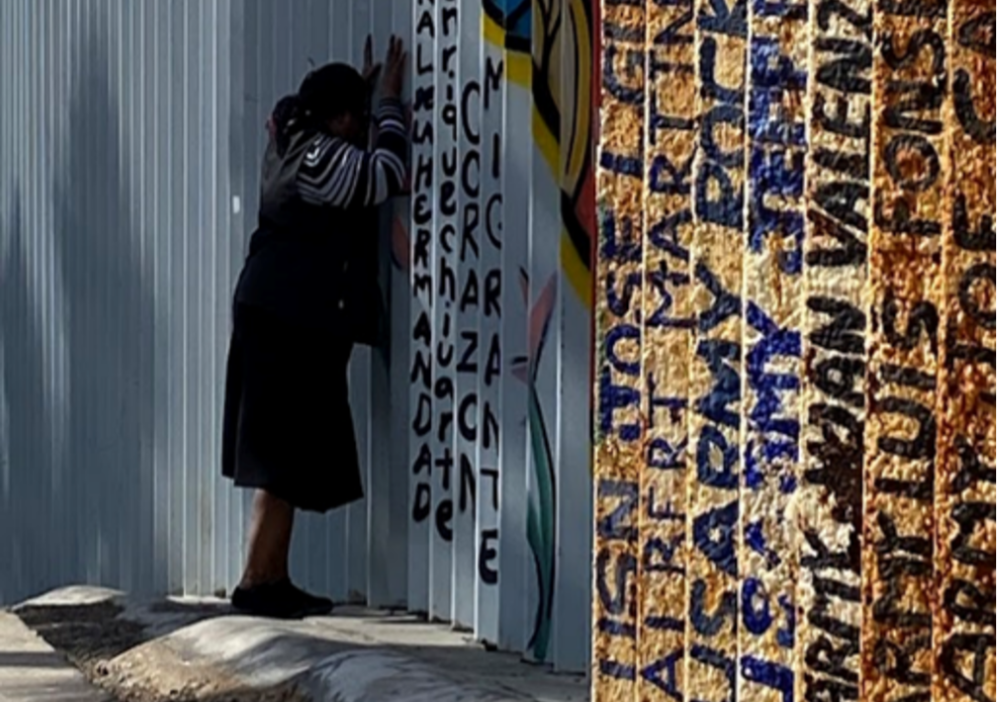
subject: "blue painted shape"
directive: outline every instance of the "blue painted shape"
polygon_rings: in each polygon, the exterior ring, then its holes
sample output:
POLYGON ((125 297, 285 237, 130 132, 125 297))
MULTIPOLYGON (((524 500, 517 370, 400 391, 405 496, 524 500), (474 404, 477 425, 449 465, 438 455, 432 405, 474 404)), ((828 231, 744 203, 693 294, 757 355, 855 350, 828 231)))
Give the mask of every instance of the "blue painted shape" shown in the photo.
POLYGON ((649 175, 647 182, 651 192, 673 195, 686 195, 690 193, 691 176, 693 171, 694 156, 693 154, 683 163, 676 165, 667 155, 658 155, 654 157, 650 166, 649 175))
POLYGON ((609 513, 597 520, 597 533, 599 537, 607 541, 617 541, 634 542, 638 536, 637 518, 639 499, 639 484, 633 481, 624 481, 602 478, 598 483, 597 497, 599 501, 618 498, 616 506, 609 513))
POLYGON ((602 676, 613 678, 634 681, 636 677, 636 670, 635 666, 602 659, 598 663, 598 667, 602 676))
POLYGON ((782 53, 779 38, 770 36, 754 36, 751 41, 750 58, 751 96, 759 92, 767 103, 761 103, 762 110, 757 109, 751 97, 751 117, 752 129, 775 127, 776 131, 770 135, 751 134, 756 139, 789 145, 805 146, 805 122, 793 122, 783 104, 783 92, 805 93, 807 83, 807 72, 795 64, 790 57, 782 53), (777 114, 771 115, 770 106, 779 107, 777 114))
POLYGON ((601 214, 601 233, 602 243, 600 251, 600 255, 604 261, 619 263, 642 263, 642 240, 641 236, 642 224, 641 215, 638 227, 634 225, 631 217, 624 218, 621 223, 620 232, 616 212, 610 208, 603 208, 601 214))
POLYGON ((689 617, 693 630, 702 636, 711 638, 716 636, 725 629, 728 633, 735 634, 737 627, 736 619, 738 606, 736 594, 728 591, 723 594, 714 612, 707 612, 707 586, 704 580, 699 579, 692 584, 689 617))
POLYGON ((685 620, 674 618, 675 617, 650 615, 643 618, 644 626, 651 629, 663 631, 668 631, 680 633, 684 632, 686 628, 685 620))
POLYGON ((753 0, 754 11, 757 16, 764 17, 774 17, 804 21, 808 19, 808 9, 805 3, 794 2, 791 0, 753 0))
POLYGON ((766 558, 769 567, 773 568, 780 564, 781 559, 778 553, 768 547, 764 531, 764 526, 763 521, 757 521, 746 525, 744 535, 744 540, 746 544, 750 549, 766 558))
POLYGON ((701 162, 696 182, 695 195, 695 207, 699 218, 703 221, 722 226, 742 233, 744 222, 744 213, 743 209, 744 191, 742 184, 738 189, 734 187, 730 174, 721 165, 706 160, 701 162), (717 196, 712 200, 710 193, 717 190, 717 196))
POLYGON ((793 474, 783 474, 780 479, 779 489, 782 494, 787 495, 793 494, 797 489, 797 477, 793 474))
POLYGON ((706 339, 698 343, 697 355, 704 359, 715 379, 715 383, 708 394, 699 399, 695 406, 697 412, 718 424, 732 428, 738 428, 740 419, 738 411, 741 391, 741 382, 737 368, 740 358, 740 348, 738 343, 724 340, 706 339))
POLYGON ((646 542, 643 549, 643 570, 647 573, 669 573, 684 576, 686 572, 683 565, 676 564, 675 560, 683 546, 685 538, 681 535, 668 540, 657 537, 653 537, 646 542))
POLYGON ((508 42, 520 49, 526 48, 530 52, 532 32, 532 5, 531 0, 484 0, 483 6, 484 12, 500 25, 504 29, 508 42))
POLYGON ((642 679, 646 680, 672 699, 683 702, 684 698, 678 682, 678 669, 683 665, 685 658, 683 650, 676 650, 657 660, 642 669, 641 674, 642 679))
POLYGON ((625 638, 635 638, 637 634, 637 628, 634 623, 606 618, 601 618, 598 622, 597 626, 599 631, 613 636, 617 636, 625 638))
POLYGON ((757 457, 753 440, 748 440, 744 460, 744 483, 747 488, 754 491, 761 489, 765 481, 765 475, 757 457))
POLYGON ((794 673, 788 668, 776 663, 747 656, 741 659, 741 671, 743 678, 751 682, 760 684, 780 692, 782 702, 794 702, 794 673))
POLYGON ((721 102, 727 105, 736 107, 742 110, 745 93, 742 83, 738 88, 726 87, 715 79, 715 72, 717 67, 718 47, 717 41, 710 36, 705 36, 699 51, 699 62, 698 71, 701 82, 701 96, 708 100, 721 102))
POLYGON ((628 553, 619 553, 614 559, 609 549, 602 549, 598 554, 596 560, 596 584, 599 600, 603 611, 609 615, 624 615, 634 620, 636 613, 636 606, 634 594, 634 578, 637 566, 636 558, 628 553), (613 569, 609 575, 609 568, 613 569), (612 592, 612 582, 614 587, 612 592))
MULTIPOLYGON (((801 335, 798 331, 779 328, 767 315, 762 308, 751 302, 747 309, 747 323, 762 337, 750 347, 747 356, 747 381, 755 396, 755 401, 750 417, 754 430, 767 433, 776 433, 786 436, 797 446, 799 438, 800 424, 796 417, 796 407, 789 408, 792 417, 775 417, 782 411, 782 402, 779 393, 797 394, 801 384, 800 378, 792 373, 773 373, 766 370, 767 364, 776 357, 800 359, 802 355, 801 335)), ((788 451, 785 447, 771 450, 788 451)))
POLYGON ((641 332, 639 328, 630 324, 620 324, 608 330, 605 339, 605 357, 614 369, 625 375, 636 377, 640 375, 641 367, 640 361, 626 361, 618 355, 617 350, 619 342, 635 341, 638 345, 641 339, 641 332))
MULTIPOLYGON (((650 228, 648 235, 650 242, 659 249, 686 264, 690 261, 690 250, 682 245, 680 238, 680 229, 692 223, 693 219, 689 208, 665 215, 650 228)), ((680 277, 674 279, 678 285, 690 283, 686 265, 674 274, 680 277)))
POLYGON ((739 516, 739 502, 735 501, 723 507, 715 508, 694 518, 693 535, 695 547, 700 551, 720 570, 733 577, 738 577, 736 550, 736 532, 739 516))
POLYGON ((740 454, 737 447, 729 443, 724 434, 717 428, 707 424, 702 429, 699 437, 696 458, 697 476, 700 483, 713 488, 725 490, 736 490, 739 486, 739 476, 735 469, 740 454), (713 458, 717 455, 721 455, 722 461, 721 466, 717 467, 713 465, 713 458))
MULTIPOLYGON (((600 431, 603 436, 609 435, 616 429, 614 412, 629 408, 634 408, 638 409, 641 402, 641 395, 639 391, 631 387, 614 384, 609 366, 601 370, 598 392, 598 412, 600 419, 600 431)), ((617 431, 620 439, 625 442, 633 442, 638 441, 641 435, 641 428, 638 422, 617 425, 617 431)))
POLYGON ((748 33, 747 12, 747 5, 746 0, 737 0, 729 4, 724 0, 709 0, 701 9, 697 20, 699 28, 709 33, 718 33, 745 39, 748 33))
POLYGON ((690 654, 691 659, 697 663, 715 668, 724 672, 728 686, 728 694, 723 700, 715 699, 708 701, 697 698, 692 698, 691 702, 736 702, 737 697, 736 674, 735 662, 721 652, 704 645, 693 645, 690 654))
POLYGON ((744 149, 740 146, 726 152, 716 141, 717 127, 726 126, 744 131, 744 116, 743 111, 739 106, 722 103, 714 106, 704 116, 701 125, 701 133, 700 144, 707 159, 729 169, 741 169, 744 164, 744 149))
POLYGON ((741 611, 744 628, 756 636, 762 636, 769 630, 773 622, 773 617, 770 611, 769 597, 763 584, 759 579, 750 577, 743 582, 741 592, 741 611))
POLYGON ((675 446, 665 439, 661 438, 655 438, 648 444, 646 455, 646 466, 659 470, 681 470, 685 467, 683 458, 687 445, 686 440, 679 445, 675 446))
POLYGON ((670 422, 677 424, 683 421, 683 412, 688 406, 688 401, 686 397, 656 394, 658 386, 654 375, 651 371, 647 376, 647 388, 649 407, 648 419, 650 427, 654 427, 658 424, 655 421, 657 410, 666 410, 670 415, 670 422))
POLYGON ((742 314, 742 304, 740 296, 726 289, 711 269, 704 262, 700 261, 696 264, 695 273, 696 279, 705 287, 712 296, 713 300, 709 308, 701 313, 698 322, 698 328, 702 333, 706 333, 714 329, 732 317, 742 314))
POLYGON ((778 645, 786 649, 793 649, 795 644, 795 638, 797 622, 794 603, 788 596, 783 594, 778 599, 779 605, 783 610, 785 617, 785 625, 778 631, 777 635, 778 645))
MULTIPOLYGON (((659 295, 660 303, 647 319, 645 323, 647 328, 672 329, 694 329, 695 321, 693 317, 682 317, 674 316, 671 312, 674 306, 674 297, 668 284, 676 286, 689 284, 690 280, 686 275, 669 269, 666 261, 661 260, 654 269, 647 272, 649 282, 652 287, 659 295)), ((641 282, 641 273, 635 273, 639 277, 641 282)))
POLYGON ((754 254, 767 250, 769 237, 775 236, 791 240, 791 247, 779 249, 777 260, 782 273, 795 276, 802 272, 803 252, 805 233, 804 218, 798 209, 774 209, 766 204, 769 195, 801 198, 804 187, 804 152, 791 153, 792 167, 787 167, 786 153, 779 149, 768 151, 754 146, 751 155, 750 175, 754 185, 750 204, 751 218, 749 245, 754 254))
MULTIPOLYGON (((648 518, 653 521, 670 522, 683 522, 686 518, 684 511, 674 511, 672 502, 668 500, 662 508, 657 508, 655 503, 656 491, 655 486, 649 486, 647 494, 647 506, 646 513, 648 518)), ((682 500, 684 495, 680 495, 682 500)))

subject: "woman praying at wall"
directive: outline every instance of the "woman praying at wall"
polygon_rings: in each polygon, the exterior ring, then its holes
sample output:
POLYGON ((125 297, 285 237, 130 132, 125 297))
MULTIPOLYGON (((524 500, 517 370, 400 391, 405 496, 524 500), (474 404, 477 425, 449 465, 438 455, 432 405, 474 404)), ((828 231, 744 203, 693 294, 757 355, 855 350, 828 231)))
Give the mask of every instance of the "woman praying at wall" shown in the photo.
POLYGON ((392 37, 384 66, 373 65, 369 37, 363 74, 346 64, 328 64, 307 75, 296 95, 285 98, 276 107, 267 126, 271 137, 263 162, 259 221, 235 291, 233 331, 228 361, 224 419, 223 474, 240 487, 254 490, 247 565, 231 600, 236 609, 260 616, 294 618, 329 613, 333 601, 306 593, 290 582, 288 562, 295 509, 324 513, 364 497, 348 390, 348 364, 354 344, 375 345, 380 334, 382 305, 377 269, 377 206, 400 192, 404 182, 404 161, 407 144, 400 95, 406 57, 399 39, 392 37), (377 139, 369 151, 372 86, 381 70, 381 97, 375 116, 377 139))

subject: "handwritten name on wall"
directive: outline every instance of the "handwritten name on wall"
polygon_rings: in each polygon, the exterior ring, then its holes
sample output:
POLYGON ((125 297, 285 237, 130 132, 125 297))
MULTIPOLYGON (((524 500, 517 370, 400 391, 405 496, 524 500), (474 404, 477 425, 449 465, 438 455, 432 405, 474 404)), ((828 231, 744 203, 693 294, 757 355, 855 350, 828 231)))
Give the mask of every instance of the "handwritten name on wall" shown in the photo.
POLYGON ((747 238, 744 260, 744 390, 742 420, 744 467, 741 496, 740 615, 740 676, 738 699, 763 702, 777 695, 786 700, 794 694, 796 593, 799 565, 792 504, 800 483, 801 296, 805 230, 806 94, 808 79, 808 5, 804 2, 749 1, 748 129, 747 238))
POLYGON ((638 525, 640 468, 642 461, 642 264, 645 85, 645 6, 632 2, 605 2, 603 6, 604 45, 603 49, 601 133, 598 151, 598 221, 596 379, 597 460, 594 623, 595 668, 592 682, 594 699, 628 699, 633 694, 636 672, 638 525))
POLYGON ((996 698, 996 305, 996 99, 995 2, 952 0, 949 42, 952 60, 947 130, 952 169, 946 192, 950 209, 945 220, 943 246, 944 295, 939 329, 938 464, 935 479, 935 564, 939 574, 934 613, 932 646, 939 667, 931 685, 935 699, 988 701, 996 698))
POLYGON ((504 205, 502 183, 503 140, 501 120, 496 118, 502 114, 501 89, 504 76, 503 59, 485 55, 481 81, 470 83, 463 91, 463 103, 481 98, 484 128, 481 133, 469 134, 468 140, 475 150, 475 160, 478 165, 480 185, 468 188, 470 199, 474 192, 478 202, 476 214, 481 242, 480 280, 484 291, 484 306, 479 312, 478 342, 481 347, 482 366, 479 385, 480 429, 479 461, 481 494, 477 552, 477 573, 482 585, 493 587, 498 584, 499 510, 500 489, 499 478, 501 427, 499 419, 500 377, 503 368, 501 334, 503 291, 502 247, 504 205))
POLYGON ((696 5, 696 33, 699 138, 694 170, 693 310, 696 323, 690 382, 689 434, 695 461, 689 482, 690 560, 688 566, 689 647, 685 683, 690 699, 734 698, 737 691, 738 645, 740 483, 743 465, 740 441, 743 345, 743 297, 744 207, 746 176, 747 7, 739 0, 697 0, 696 5))
POLYGON ((862 640, 863 698, 875 702, 928 696, 935 667, 932 646, 934 599, 934 550, 933 537, 935 466, 937 461, 935 407, 938 368, 941 273, 941 238, 945 222, 947 157, 944 100, 948 84, 947 41, 948 0, 934 0, 914 14, 911 3, 878 2, 875 11, 875 94, 877 98, 873 140, 873 223, 870 244, 870 307, 875 315, 867 376, 871 403, 866 427, 865 514, 863 553, 864 618, 862 640))
POLYGON ((687 420, 688 382, 694 323, 690 305, 691 253, 694 226, 691 202, 693 164, 697 138, 694 32, 694 0, 666 4, 650 0, 646 4, 646 121, 645 126, 643 274, 643 417, 647 429, 640 478, 638 578, 641 584, 638 606, 638 699, 645 701, 676 699, 683 695, 687 624, 685 555, 688 547, 687 489, 690 461, 687 420))
POLYGON ((411 429, 417 441, 411 472, 417 477, 411 517, 416 524, 430 522, 439 551, 446 551, 455 540, 456 522, 474 524, 474 570, 481 585, 497 585, 500 423, 498 418, 499 378, 502 368, 499 323, 501 316, 501 262, 497 255, 485 256, 484 247, 499 252, 502 223, 502 193, 499 187, 500 135, 494 130, 485 141, 474 113, 498 91, 503 70, 490 62, 481 66, 485 77, 474 76, 463 83, 457 81, 458 8, 454 1, 437 4, 422 0, 417 16, 415 58, 414 114, 413 247, 412 289, 418 304, 413 325, 411 383, 418 389, 413 400, 411 429), (490 179, 489 197, 484 199, 484 179, 490 179), (484 172, 484 146, 489 170, 484 172), (476 515, 482 508, 489 512, 481 518, 476 515))
POLYGON ((439 522, 436 527, 440 533, 446 525, 445 514, 433 520, 434 507, 432 488, 434 459, 431 449, 434 415, 434 307, 435 303, 434 264, 435 245, 434 222, 436 168, 434 147, 436 122, 435 105, 435 49, 434 42, 436 21, 432 3, 421 1, 419 21, 415 30, 412 136, 413 156, 411 235, 412 239, 411 282, 413 292, 411 349, 412 361, 410 373, 411 391, 411 431, 413 435, 411 472, 415 478, 411 507, 411 516, 414 523, 439 522))
POLYGON ((803 326, 804 364, 802 416, 803 467, 798 512, 800 587, 797 656, 804 669, 797 678, 796 699, 860 700, 861 570, 860 546, 862 538, 865 416, 867 240, 870 217, 870 150, 872 107, 871 0, 853 0, 826 6, 828 10, 810 14, 812 57, 809 69, 809 147, 803 326))

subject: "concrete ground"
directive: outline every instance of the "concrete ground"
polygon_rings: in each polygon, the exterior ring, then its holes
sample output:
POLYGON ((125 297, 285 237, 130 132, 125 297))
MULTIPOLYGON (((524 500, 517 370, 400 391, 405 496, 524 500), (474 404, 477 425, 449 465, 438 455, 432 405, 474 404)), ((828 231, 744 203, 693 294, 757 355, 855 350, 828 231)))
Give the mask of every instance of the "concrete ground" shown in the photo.
POLYGON ((0 612, 0 702, 106 702, 110 698, 88 683, 81 672, 74 667, 59 653, 33 632, 15 616, 7 612, 0 612))
MULTIPOLYGON (((279 622, 235 615, 224 600, 173 599, 156 602, 133 602, 120 593, 92 588, 67 588, 26 603, 13 610, 20 620, 5 615, 3 619, 17 636, 0 627, 0 652, 34 640, 34 646, 46 645, 15 621, 25 622, 83 671, 83 677, 67 666, 52 667, 91 696, 13 696, 13 678, 4 676, 4 658, 0 653, 0 702, 30 700, 34 702, 96 702, 106 700, 85 685, 84 676, 114 698, 127 702, 245 702, 292 701, 375 702, 586 702, 588 686, 582 676, 556 676, 539 667, 522 663, 516 656, 486 651, 463 635, 409 616, 351 608, 338 609, 333 616, 294 622, 279 622)), ((60 657, 47 648, 53 662, 60 657)))

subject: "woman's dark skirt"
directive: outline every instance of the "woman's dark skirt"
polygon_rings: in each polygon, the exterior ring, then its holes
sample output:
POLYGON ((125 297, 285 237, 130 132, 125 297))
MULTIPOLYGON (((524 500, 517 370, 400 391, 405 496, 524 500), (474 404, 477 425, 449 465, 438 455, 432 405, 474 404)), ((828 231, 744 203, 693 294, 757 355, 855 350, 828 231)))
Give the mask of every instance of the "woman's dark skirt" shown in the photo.
POLYGON ((352 344, 327 333, 297 326, 261 308, 236 304, 227 371, 223 439, 223 475, 241 487, 262 489, 304 511, 325 512, 361 499, 363 494, 354 426, 349 402, 347 373, 352 344))

